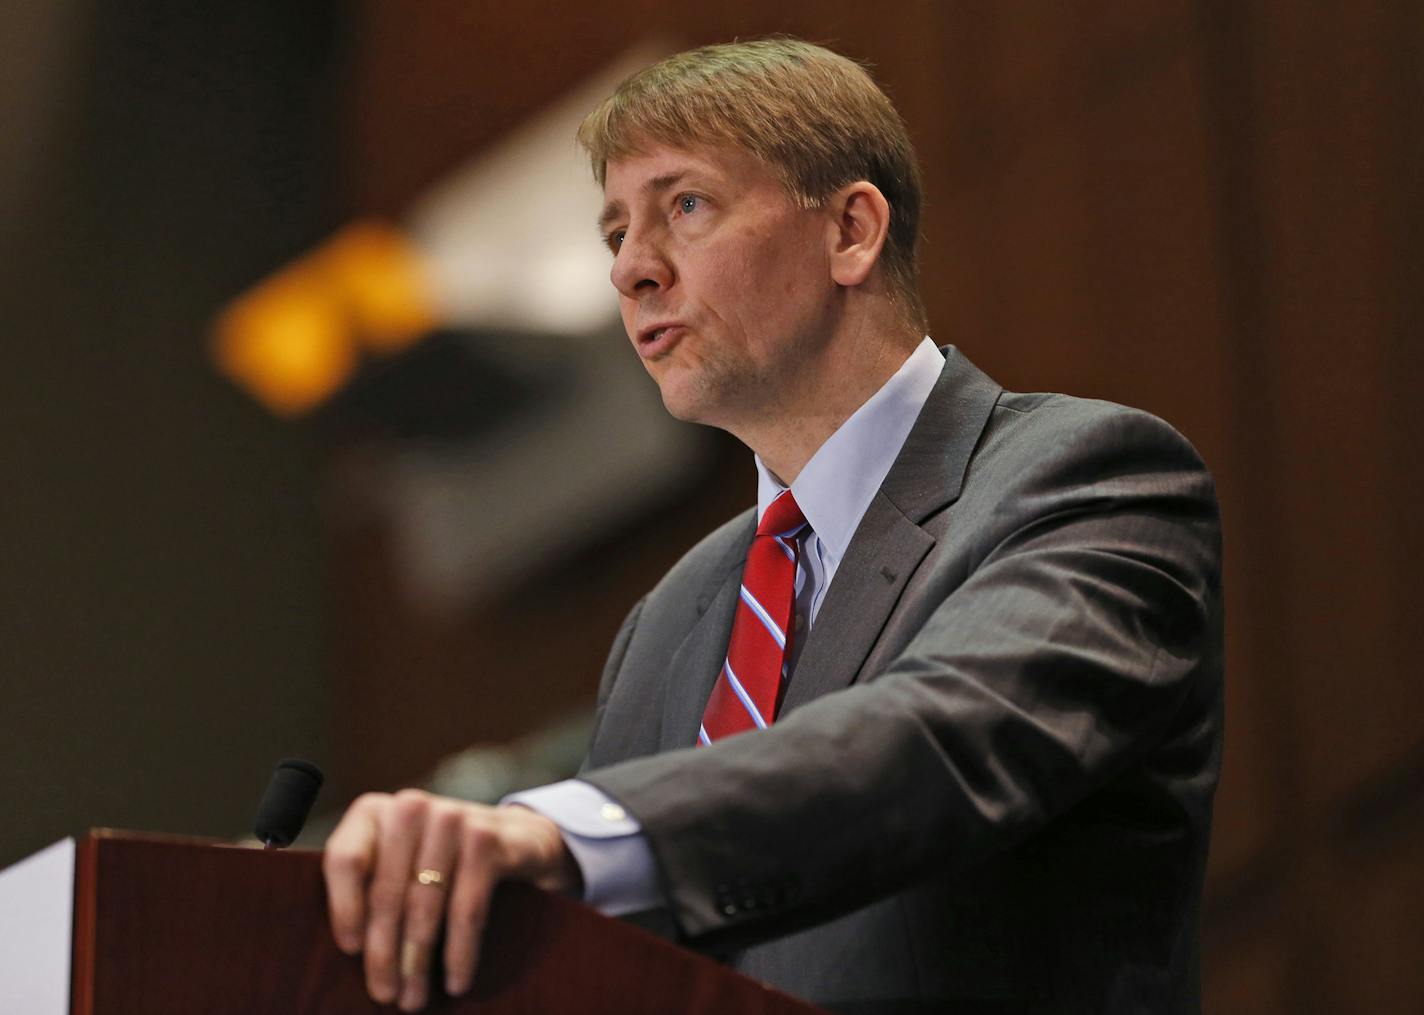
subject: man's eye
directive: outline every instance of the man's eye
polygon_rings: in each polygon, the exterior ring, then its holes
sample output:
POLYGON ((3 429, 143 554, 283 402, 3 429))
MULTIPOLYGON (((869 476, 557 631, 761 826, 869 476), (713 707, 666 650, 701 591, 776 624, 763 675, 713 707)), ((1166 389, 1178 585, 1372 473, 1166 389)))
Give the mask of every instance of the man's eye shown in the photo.
POLYGON ((685 214, 689 214, 695 210, 699 203, 699 198, 693 195, 682 195, 678 202, 680 210, 685 214))
POLYGON ((609 234, 606 241, 609 248, 615 252, 619 250, 622 244, 625 235, 625 231, 619 230, 609 234))

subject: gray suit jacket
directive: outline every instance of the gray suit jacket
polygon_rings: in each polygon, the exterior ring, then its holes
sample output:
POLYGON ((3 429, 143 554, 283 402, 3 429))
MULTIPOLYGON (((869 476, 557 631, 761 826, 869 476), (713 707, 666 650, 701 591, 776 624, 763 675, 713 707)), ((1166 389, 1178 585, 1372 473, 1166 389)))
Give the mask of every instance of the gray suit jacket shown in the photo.
POLYGON ((1007 393, 950 347, 945 370, 835 573, 772 728, 693 750, 700 715, 723 660, 755 512, 744 513, 702 541, 633 609, 617 639, 603 677, 586 779, 623 804, 647 832, 680 938, 781 989, 846 1012, 1197 1012, 1197 937, 1200 897, 1221 742, 1222 652, 1218 514, 1211 479, 1190 444, 1163 422, 1137 410, 1064 396, 1007 393))

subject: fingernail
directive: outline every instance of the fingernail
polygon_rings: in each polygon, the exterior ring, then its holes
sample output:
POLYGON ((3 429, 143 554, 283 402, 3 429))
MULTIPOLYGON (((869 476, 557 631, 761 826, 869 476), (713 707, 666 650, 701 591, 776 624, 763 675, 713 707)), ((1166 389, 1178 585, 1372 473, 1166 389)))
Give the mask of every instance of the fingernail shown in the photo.
POLYGON ((452 996, 458 996, 463 994, 468 989, 468 985, 461 980, 458 976, 452 974, 447 976, 445 983, 445 989, 448 994, 452 996))
POLYGON ((418 1011, 423 1005, 422 990, 417 986, 411 983, 402 991, 399 1006, 403 1011, 411 1012, 418 1011))

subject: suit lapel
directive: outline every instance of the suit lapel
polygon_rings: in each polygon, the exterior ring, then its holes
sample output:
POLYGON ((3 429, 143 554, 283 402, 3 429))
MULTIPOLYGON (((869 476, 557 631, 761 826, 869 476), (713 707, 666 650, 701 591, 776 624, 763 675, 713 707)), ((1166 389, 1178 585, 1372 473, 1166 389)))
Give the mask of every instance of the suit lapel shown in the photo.
POLYGON ((1003 389, 952 346, 943 347, 947 364, 880 490, 916 525, 957 499, 971 457, 1003 389))
POLYGON ((835 575, 789 682, 780 715, 806 702, 851 683, 893 609, 912 573, 935 543, 934 538, 910 521, 881 492, 875 495, 835 575))
POLYGON ((889 473, 861 521, 830 586, 787 689, 782 714, 821 695, 846 687, 856 678, 908 582, 937 541, 920 523, 958 498, 969 459, 1002 389, 952 347, 945 347, 946 365, 889 473))
POLYGON ((693 746, 706 704, 722 666, 729 642, 746 554, 755 533, 756 518, 754 510, 747 514, 746 523, 730 542, 722 560, 711 572, 712 576, 699 595, 696 605, 701 614, 672 657, 668 672, 679 677, 669 681, 668 699, 665 704, 659 746, 660 751, 693 746))

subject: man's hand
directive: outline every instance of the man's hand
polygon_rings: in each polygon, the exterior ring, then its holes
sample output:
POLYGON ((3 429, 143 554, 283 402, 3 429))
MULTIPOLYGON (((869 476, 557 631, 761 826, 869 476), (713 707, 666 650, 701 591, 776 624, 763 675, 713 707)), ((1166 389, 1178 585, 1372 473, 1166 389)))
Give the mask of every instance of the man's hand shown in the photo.
POLYGON ((504 878, 523 880, 554 891, 576 887, 580 877, 555 823, 525 807, 491 807, 435 796, 415 789, 393 794, 365 794, 352 804, 328 840, 323 860, 333 932, 338 946, 349 955, 364 953, 367 990, 380 1003, 398 1002, 403 1011, 422 1009, 428 997, 431 955, 443 921, 446 929, 444 957, 446 991, 454 996, 467 991, 474 980, 482 932, 495 883, 504 878), (438 871, 438 883, 423 883, 417 874, 438 871))

